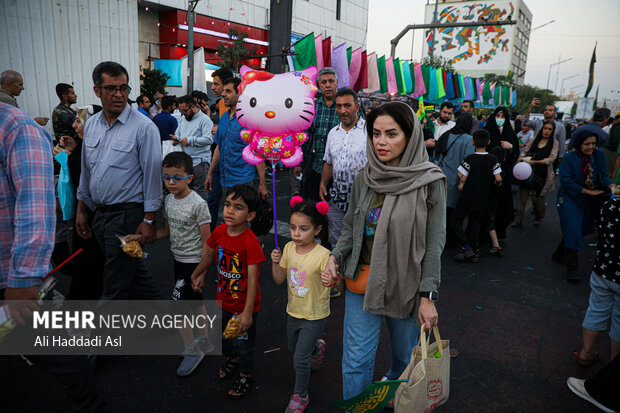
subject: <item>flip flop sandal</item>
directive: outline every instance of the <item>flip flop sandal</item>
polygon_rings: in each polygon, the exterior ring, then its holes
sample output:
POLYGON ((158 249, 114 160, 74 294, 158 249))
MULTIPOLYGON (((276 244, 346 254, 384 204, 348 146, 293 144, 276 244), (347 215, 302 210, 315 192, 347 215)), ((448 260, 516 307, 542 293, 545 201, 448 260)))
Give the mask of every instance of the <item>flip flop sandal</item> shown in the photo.
POLYGON ((600 354, 596 349, 592 358, 587 359, 583 359, 578 356, 577 359, 577 363, 581 365, 582 366, 588 366, 596 362, 600 359, 600 354))
POLYGON ((226 359, 225 363, 224 364, 219 370, 218 377, 222 380, 223 380, 229 377, 238 370, 239 366, 239 360, 235 361, 233 361, 230 359, 226 359))
POLYGON ((250 390, 250 386, 252 383, 252 376, 248 377, 238 376, 234 383, 229 390, 228 397, 235 399, 240 399, 250 390), (236 394, 231 394, 230 391, 231 391, 236 394))

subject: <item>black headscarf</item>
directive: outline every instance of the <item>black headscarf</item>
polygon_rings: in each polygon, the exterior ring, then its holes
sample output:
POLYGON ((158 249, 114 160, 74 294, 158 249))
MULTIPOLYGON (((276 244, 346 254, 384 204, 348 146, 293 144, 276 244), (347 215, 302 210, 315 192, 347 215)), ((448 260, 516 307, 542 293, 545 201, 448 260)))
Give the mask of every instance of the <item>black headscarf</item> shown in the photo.
POLYGON ((542 127, 533 141, 526 155, 531 156, 533 160, 541 160, 549 157, 553 148, 554 142, 554 135, 556 126, 554 121, 544 121, 542 127), (542 134, 545 125, 552 124, 553 130, 548 140, 546 145, 542 148, 538 148, 538 144, 543 138, 542 134))
POLYGON ((435 149, 437 155, 445 156, 447 152, 448 142, 450 134, 458 135, 465 134, 470 134, 472 127, 473 122, 473 118, 471 114, 463 112, 461 112, 456 121, 455 125, 450 129, 442 134, 438 140, 437 145, 435 149))
POLYGON ((501 106, 496 108, 492 114, 489 117, 484 129, 488 131, 490 135, 490 144, 487 148, 487 150, 497 146, 501 146, 501 141, 506 141, 513 145, 506 158, 513 163, 516 161, 519 155, 519 148, 517 135, 512 127, 506 107, 501 106), (501 132, 501 134, 495 118, 500 111, 504 114, 505 122, 501 132))

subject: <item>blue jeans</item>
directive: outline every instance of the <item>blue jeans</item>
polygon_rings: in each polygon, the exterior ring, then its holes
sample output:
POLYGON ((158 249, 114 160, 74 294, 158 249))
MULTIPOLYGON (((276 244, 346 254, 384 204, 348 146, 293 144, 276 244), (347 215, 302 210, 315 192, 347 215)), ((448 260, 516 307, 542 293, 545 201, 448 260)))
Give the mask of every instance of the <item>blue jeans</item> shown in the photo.
POLYGON ((587 329, 595 331, 606 331, 611 322, 609 334, 610 338, 616 342, 620 342, 620 284, 605 279, 594 272, 591 272, 590 283, 591 291, 589 301, 589 305, 584 318, 582 326, 587 329))
MULTIPOLYGON (((379 343, 382 319, 384 316, 372 314, 363 310, 364 295, 354 293, 347 289, 345 295, 345 309, 343 339, 343 354, 342 363, 343 385, 343 399, 349 399, 361 393, 373 380, 375 357, 379 343)), ((385 375, 391 380, 398 379, 410 361, 413 348, 417 343, 420 330, 416 327, 413 317, 404 319, 397 319, 385 316, 390 335, 392 360, 390 369, 385 375)))
POLYGON ((207 196, 207 202, 209 207, 209 211, 211 216, 211 231, 213 231, 217 225, 217 223, 219 216, 219 210, 220 200, 222 196, 222 190, 220 178, 219 168, 213 173, 212 186, 212 191, 207 196))

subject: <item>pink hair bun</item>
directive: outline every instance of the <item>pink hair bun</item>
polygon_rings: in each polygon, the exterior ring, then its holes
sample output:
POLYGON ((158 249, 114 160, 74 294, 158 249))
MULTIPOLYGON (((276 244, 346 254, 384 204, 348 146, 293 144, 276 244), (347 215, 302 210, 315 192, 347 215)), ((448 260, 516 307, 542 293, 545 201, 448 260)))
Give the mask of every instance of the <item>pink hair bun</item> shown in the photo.
POLYGON ((302 202, 303 202, 303 198, 300 196, 293 196, 290 201, 290 205, 292 209, 294 207, 298 204, 302 202))
POLYGON ((316 204, 316 208, 318 212, 322 215, 327 215, 327 214, 329 210, 329 205, 328 203, 324 201, 321 201, 316 204))

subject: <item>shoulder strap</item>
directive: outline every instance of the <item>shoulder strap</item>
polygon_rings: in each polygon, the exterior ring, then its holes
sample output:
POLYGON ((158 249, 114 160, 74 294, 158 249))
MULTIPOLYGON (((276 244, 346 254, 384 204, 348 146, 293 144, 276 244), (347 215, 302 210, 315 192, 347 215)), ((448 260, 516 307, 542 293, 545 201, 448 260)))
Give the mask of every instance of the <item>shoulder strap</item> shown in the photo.
POLYGON ((438 161, 438 164, 441 166, 447 155, 452 146, 459 140, 462 135, 463 134, 459 134, 456 138, 447 148, 445 154, 442 155, 441 160, 438 161))

